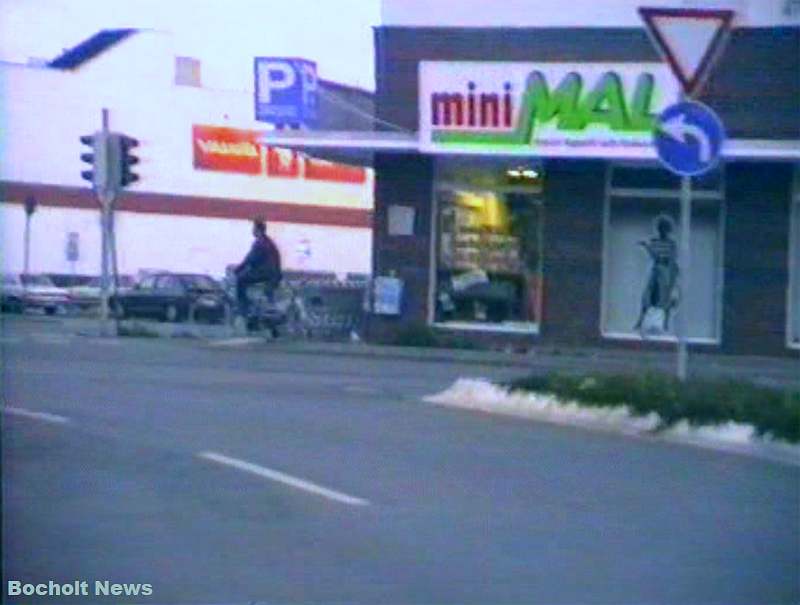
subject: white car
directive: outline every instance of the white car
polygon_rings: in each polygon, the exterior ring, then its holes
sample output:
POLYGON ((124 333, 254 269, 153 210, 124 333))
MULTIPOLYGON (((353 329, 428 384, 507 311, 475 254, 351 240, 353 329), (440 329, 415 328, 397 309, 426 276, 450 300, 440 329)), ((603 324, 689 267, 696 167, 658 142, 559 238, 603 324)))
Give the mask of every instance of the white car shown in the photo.
MULTIPOLYGON (((71 303, 83 309, 88 309, 100 305, 101 300, 101 276, 94 276, 86 284, 72 287, 68 290, 71 303)), ((127 292, 133 287, 134 281, 131 276, 123 275, 118 276, 118 293, 127 292)), ((114 290, 110 282, 110 290, 114 290)))
POLYGON ((2 276, 2 294, 1 298, 3 310, 21 312, 28 308, 37 308, 42 309, 49 315, 55 314, 59 308, 63 307, 69 303, 69 295, 66 289, 57 287, 50 278, 44 275, 29 275, 7 274, 2 276))

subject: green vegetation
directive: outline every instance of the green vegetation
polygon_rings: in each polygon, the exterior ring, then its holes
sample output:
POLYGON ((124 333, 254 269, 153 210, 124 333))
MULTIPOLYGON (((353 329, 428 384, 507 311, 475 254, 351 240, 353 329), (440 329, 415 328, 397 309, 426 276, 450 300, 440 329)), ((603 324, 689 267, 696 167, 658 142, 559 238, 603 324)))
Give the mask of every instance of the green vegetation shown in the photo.
POLYGON ((381 341, 381 344, 392 346, 428 348, 439 348, 473 350, 481 350, 485 348, 479 343, 454 333, 449 333, 435 330, 424 324, 412 324, 402 328, 394 335, 381 341))
POLYGON ((118 336, 122 337, 155 338, 159 338, 159 333, 156 331, 138 323, 134 323, 130 325, 120 324, 118 327, 118 336))
POLYGON ((603 375, 573 376, 561 375, 533 376, 517 380, 507 385, 514 391, 549 393, 563 399, 575 401, 585 406, 600 407, 628 406, 634 415, 644 416, 654 411, 660 416, 665 429, 684 419, 692 425, 716 425, 730 421, 753 425, 759 435, 768 435, 794 443, 800 442, 800 391, 765 387, 742 381, 728 380, 692 379, 683 384, 669 375, 650 373, 639 375, 603 375))

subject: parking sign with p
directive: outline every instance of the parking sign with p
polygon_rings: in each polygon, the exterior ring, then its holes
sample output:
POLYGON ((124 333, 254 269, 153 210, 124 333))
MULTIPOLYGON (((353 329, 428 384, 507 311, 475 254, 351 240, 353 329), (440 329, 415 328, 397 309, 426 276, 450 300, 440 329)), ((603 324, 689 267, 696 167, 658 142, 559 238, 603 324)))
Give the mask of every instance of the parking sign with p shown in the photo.
POLYGON ((256 120, 281 125, 297 126, 301 125, 314 127, 317 117, 317 81, 316 66, 314 62, 302 59, 270 57, 257 57, 255 61, 255 108, 256 120))

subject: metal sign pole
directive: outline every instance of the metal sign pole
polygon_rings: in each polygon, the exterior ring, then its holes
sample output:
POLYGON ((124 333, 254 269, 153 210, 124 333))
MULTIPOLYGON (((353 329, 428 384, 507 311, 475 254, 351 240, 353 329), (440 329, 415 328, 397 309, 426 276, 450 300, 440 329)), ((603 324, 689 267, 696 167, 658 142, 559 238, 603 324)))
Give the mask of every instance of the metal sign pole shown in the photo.
POLYGON ((706 106, 693 100, 697 96, 715 61, 719 59, 728 39, 735 11, 722 10, 640 7, 639 11, 656 50, 661 54, 680 83, 683 90, 680 101, 664 110, 658 118, 659 125, 654 132, 654 143, 658 157, 672 173, 681 176, 681 239, 679 247, 678 274, 680 293, 676 317, 677 347, 677 373, 679 380, 685 381, 688 374, 688 361, 689 306, 691 251, 692 176, 700 175, 716 167, 725 137, 724 127, 718 116, 706 106), (695 68, 686 71, 680 57, 688 54, 695 60, 687 62, 695 68))
POLYGON ((691 258, 691 217, 692 209, 691 186, 691 177, 684 175, 681 179, 681 194, 680 198, 681 208, 681 230, 679 250, 679 261, 680 299, 677 317, 677 376, 680 381, 686 381, 688 373, 688 347, 687 343, 689 318, 688 319, 689 307, 688 300, 690 288, 689 282, 691 258))
POLYGON ((26 213, 25 229, 24 236, 24 274, 27 275, 29 274, 30 254, 30 231, 31 215, 28 213, 26 213))

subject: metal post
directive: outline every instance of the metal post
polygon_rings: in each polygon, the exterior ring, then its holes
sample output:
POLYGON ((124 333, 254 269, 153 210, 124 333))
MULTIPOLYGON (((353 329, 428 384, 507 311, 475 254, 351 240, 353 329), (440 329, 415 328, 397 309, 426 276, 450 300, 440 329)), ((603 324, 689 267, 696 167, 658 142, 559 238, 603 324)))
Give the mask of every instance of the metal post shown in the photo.
POLYGON ((24 274, 28 276, 30 269, 29 265, 30 261, 30 230, 31 214, 26 212, 26 217, 24 237, 24 274))
MULTIPOLYGON (((102 250, 101 265, 101 304, 100 308, 101 332, 103 336, 109 336, 109 268, 110 246, 109 238, 110 232, 110 214, 114 196, 112 187, 102 191, 96 191, 101 205, 101 246, 102 250)), ((107 134, 109 130, 109 112, 105 107, 102 111, 102 131, 107 134)), ((104 158, 103 166, 107 166, 108 158, 104 158)))
POLYGON ((688 371, 688 354, 687 337, 688 339, 690 276, 691 252, 691 213, 692 209, 691 186, 691 177, 685 175, 681 180, 681 234, 679 252, 680 301, 677 316, 677 336, 678 340, 677 371, 678 379, 683 382, 687 379, 688 371))
POLYGON ((101 246, 102 250, 101 263, 101 303, 100 307, 101 329, 101 334, 106 337, 109 332, 108 328, 109 312, 109 269, 108 265, 109 255, 108 226, 108 212, 106 200, 103 198, 101 213, 101 246))
MULTIPOLYGON (((113 205, 109 209, 108 224, 108 235, 112 280, 112 290, 115 300, 119 292, 118 262, 117 253, 117 244, 113 210, 113 205)), ((120 318, 118 314, 114 313, 114 324, 115 331, 114 335, 118 336, 120 332, 120 318)))

